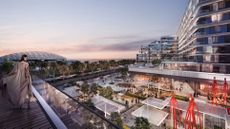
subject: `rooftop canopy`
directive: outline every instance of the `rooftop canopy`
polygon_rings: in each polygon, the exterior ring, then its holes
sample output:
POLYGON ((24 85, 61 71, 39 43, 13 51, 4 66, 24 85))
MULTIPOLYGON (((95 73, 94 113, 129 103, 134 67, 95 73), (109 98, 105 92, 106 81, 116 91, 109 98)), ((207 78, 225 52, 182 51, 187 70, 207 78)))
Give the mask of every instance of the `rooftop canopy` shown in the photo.
POLYGON ((124 110, 125 110, 125 106, 119 104, 112 101, 101 96, 97 96, 99 95, 95 96, 91 99, 94 104, 96 108, 104 112, 104 113, 109 115, 113 112, 120 112, 124 110))
POLYGON ((136 117, 142 117, 148 119, 149 122, 154 125, 159 126, 160 126, 163 121, 165 120, 168 115, 168 113, 161 110, 159 110, 153 107, 145 105, 143 105, 143 106, 133 112, 132 111, 132 115, 134 115, 136 117))
MULTIPOLYGON (((199 111, 201 113, 211 116, 218 118, 224 119, 225 121, 227 113, 227 112, 225 108, 223 107, 211 104, 201 101, 195 99, 196 104, 199 111)), ((178 103, 177 108, 183 111, 187 111, 188 105, 189 103, 184 101, 178 100, 178 103)))
POLYGON ((15 53, 7 55, 0 57, 0 62, 5 61, 3 60, 18 61, 20 60, 22 55, 24 55, 24 54, 28 56, 28 60, 31 61, 64 61, 67 59, 63 57, 62 56, 46 52, 34 51, 30 51, 32 52, 23 52, 15 53))
POLYGON ((155 108, 163 110, 162 109, 164 108, 169 104, 170 98, 168 98, 164 100, 158 99, 153 97, 149 97, 151 98, 148 98, 143 101, 142 102, 142 103, 155 108))
MULTIPOLYGON (((225 108, 217 105, 210 104, 206 102, 196 99, 195 100, 196 104, 198 109, 200 113, 204 114, 218 118, 225 119, 227 112, 225 108)), ((149 106, 150 107, 162 110, 162 109, 166 107, 170 107, 170 98, 168 98, 164 100, 159 99, 152 97, 151 97, 141 102, 144 104, 149 106)), ((178 100, 177 101, 177 109, 184 111, 188 111, 187 110, 189 103, 189 102, 178 100)))

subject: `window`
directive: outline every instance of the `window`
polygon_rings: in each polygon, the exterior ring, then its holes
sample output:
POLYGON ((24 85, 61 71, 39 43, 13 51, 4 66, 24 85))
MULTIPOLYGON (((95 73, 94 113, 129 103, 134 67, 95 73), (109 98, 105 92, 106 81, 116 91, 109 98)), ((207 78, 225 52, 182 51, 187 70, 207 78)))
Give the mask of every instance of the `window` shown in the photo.
POLYGON ((204 52, 210 54, 213 52, 212 46, 205 46, 204 48, 204 52))
POLYGON ((213 66, 213 72, 219 73, 220 69, 220 67, 218 66, 213 66))
POLYGON ((213 23, 212 22, 211 16, 207 16, 209 17, 204 17, 199 19, 197 22, 198 25, 201 24, 213 23))
POLYGON ((213 11, 213 6, 211 5, 207 5, 202 7, 201 6, 200 13, 205 13, 213 11))
POLYGON ((225 5, 224 1, 222 1, 218 3, 219 8, 218 6, 219 10, 224 8, 225 6, 225 5))
POLYGON ((223 39, 224 41, 224 43, 230 43, 230 35, 221 36, 225 39, 223 39))
POLYGON ((211 44, 212 44, 212 37, 208 37, 208 43, 211 44))
POLYGON ((217 36, 213 36, 212 39, 212 43, 217 43, 218 41, 218 40, 217 36))
POLYGON ((202 44, 200 45, 207 44, 208 44, 208 38, 207 37, 205 38, 199 38, 196 40, 197 44, 202 44))
POLYGON ((219 55, 219 62, 222 63, 230 63, 230 55, 219 55))
POLYGON ((197 47, 196 50, 197 50, 197 54, 199 54, 203 53, 203 47, 197 47))
POLYGON ((230 45, 225 45, 227 46, 219 46, 213 47, 214 51, 214 53, 230 53, 230 45))
POLYGON ((229 32, 230 32, 230 24, 227 24, 227 25, 226 29, 227 27, 226 31, 229 32))
POLYGON ((203 56, 196 56, 197 62, 203 62, 203 56))
POLYGON ((204 62, 211 62, 211 55, 204 55, 204 62))
POLYGON ((225 8, 226 8, 230 7, 230 0, 226 0, 225 3, 225 8))
POLYGON ((212 39, 214 44, 217 43, 230 43, 230 35, 225 35, 223 36, 213 36, 212 39))
POLYGON ((217 32, 227 32, 227 24, 225 25, 221 25, 220 27, 220 31, 217 32))
POLYGON ((213 9, 214 11, 218 11, 218 3, 214 3, 213 5, 213 9))
POLYGON ((229 20, 230 18, 230 12, 226 13, 224 13, 222 19, 223 20, 229 20))

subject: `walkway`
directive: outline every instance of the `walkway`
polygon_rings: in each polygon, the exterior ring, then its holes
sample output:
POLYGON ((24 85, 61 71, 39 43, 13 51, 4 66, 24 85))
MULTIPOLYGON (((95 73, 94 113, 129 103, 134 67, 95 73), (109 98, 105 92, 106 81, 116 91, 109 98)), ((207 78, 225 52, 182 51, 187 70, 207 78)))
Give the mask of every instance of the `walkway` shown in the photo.
POLYGON ((40 128, 51 129, 53 128, 46 116, 37 102, 37 101, 34 97, 32 100, 30 109, 26 109, 26 107, 23 107, 21 110, 17 109, 12 109, 10 103, 4 98, 0 94, 0 128, 3 129, 11 129, 31 128, 36 129, 40 128))

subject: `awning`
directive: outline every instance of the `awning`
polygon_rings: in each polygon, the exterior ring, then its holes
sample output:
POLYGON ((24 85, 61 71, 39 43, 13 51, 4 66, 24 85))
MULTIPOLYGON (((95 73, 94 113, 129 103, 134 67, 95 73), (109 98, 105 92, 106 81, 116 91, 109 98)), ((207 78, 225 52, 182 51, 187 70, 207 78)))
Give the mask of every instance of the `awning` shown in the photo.
MULTIPOLYGON (((211 116, 218 118, 225 119, 225 117, 227 113, 226 109, 223 107, 215 105, 200 101, 195 99, 196 104, 199 111, 201 113, 211 116)), ((187 111, 188 106, 188 102, 177 100, 178 102, 177 109, 184 111, 187 111)), ((170 106, 169 104, 168 106, 170 106)))
POLYGON ((132 114, 133 116, 138 117, 143 117, 147 119, 148 119, 149 122, 154 125, 159 126, 160 126, 163 121, 165 120, 168 115, 168 113, 161 110, 159 110, 155 108, 150 106, 145 105, 132 112, 132 114))
POLYGON ((112 101, 101 96, 97 96, 99 95, 95 96, 90 100, 94 103, 94 104, 96 108, 100 110, 109 115, 113 112, 120 112, 124 110, 125 110, 125 106, 122 105, 114 102, 115 101, 112 101))
POLYGON ((169 103, 170 102, 170 98, 164 99, 166 100, 159 99, 152 97, 148 98, 146 100, 142 101, 142 103, 152 107, 154 107, 161 110, 166 107, 169 103))

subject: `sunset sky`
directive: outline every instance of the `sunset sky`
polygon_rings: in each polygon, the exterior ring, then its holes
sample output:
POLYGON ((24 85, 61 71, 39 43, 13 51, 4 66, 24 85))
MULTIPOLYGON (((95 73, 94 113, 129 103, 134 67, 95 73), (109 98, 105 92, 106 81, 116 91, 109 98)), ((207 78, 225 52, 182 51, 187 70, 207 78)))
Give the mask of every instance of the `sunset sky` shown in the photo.
POLYGON ((11 53, 23 51, 45 51, 55 53, 66 57, 70 59, 97 59, 120 58, 134 58, 140 46, 144 44, 149 43, 153 40, 158 38, 163 35, 175 35, 179 25, 182 16, 187 5, 188 0, 0 0, 0 56, 11 53))

